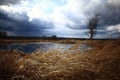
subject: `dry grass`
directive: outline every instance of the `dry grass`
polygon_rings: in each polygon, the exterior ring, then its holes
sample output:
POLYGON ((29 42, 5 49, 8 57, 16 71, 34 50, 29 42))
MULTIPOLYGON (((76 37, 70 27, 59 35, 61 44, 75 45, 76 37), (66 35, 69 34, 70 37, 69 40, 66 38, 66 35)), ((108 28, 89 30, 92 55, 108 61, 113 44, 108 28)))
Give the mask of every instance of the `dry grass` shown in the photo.
POLYGON ((4 51, 1 51, 0 49, 0 80, 5 80, 3 79, 8 80, 11 78, 11 77, 15 75, 18 69, 18 64, 17 66, 16 60, 20 59, 20 58, 25 56, 26 55, 15 51, 8 50, 4 51))
POLYGON ((15 51, 4 51, 6 52, 0 51, 0 73, 9 78, 5 79, 4 77, 4 80, 9 80, 17 77, 20 78, 22 77, 23 80, 120 80, 120 40, 106 41, 97 41, 93 40, 95 41, 85 41, 79 42, 81 41, 77 41, 74 43, 81 43, 88 44, 93 46, 93 49, 90 50, 84 53, 82 53, 75 51, 74 53, 70 53, 75 47, 77 44, 71 48, 69 50, 62 53, 61 54, 60 50, 48 50, 48 51, 44 53, 39 51, 37 51, 29 55, 24 55, 15 51), (2 60, 4 60, 4 65, 3 62, 2 60), (4 55, 8 54, 7 55, 7 56, 4 55))

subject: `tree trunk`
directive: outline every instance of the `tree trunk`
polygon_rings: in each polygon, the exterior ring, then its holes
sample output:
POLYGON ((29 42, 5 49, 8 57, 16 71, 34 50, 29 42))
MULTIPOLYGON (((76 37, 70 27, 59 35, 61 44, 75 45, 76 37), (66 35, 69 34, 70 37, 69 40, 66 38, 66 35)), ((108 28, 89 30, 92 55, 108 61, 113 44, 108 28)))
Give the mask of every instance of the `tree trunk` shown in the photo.
POLYGON ((90 40, 94 39, 93 38, 93 33, 91 31, 90 36, 90 40))

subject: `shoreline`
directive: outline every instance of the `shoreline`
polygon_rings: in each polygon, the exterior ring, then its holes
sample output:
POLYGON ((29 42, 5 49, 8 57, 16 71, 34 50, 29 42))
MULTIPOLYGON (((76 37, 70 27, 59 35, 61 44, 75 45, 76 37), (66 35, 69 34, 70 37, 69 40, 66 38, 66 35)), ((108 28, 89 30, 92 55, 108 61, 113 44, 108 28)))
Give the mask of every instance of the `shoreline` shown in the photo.
POLYGON ((37 42, 50 42, 61 43, 65 44, 72 43, 73 44, 86 41, 91 41, 89 42, 96 41, 120 41, 120 39, 92 39, 94 40, 86 39, 82 39, 68 38, 55 38, 57 39, 48 38, 44 39, 40 38, 0 38, 0 44, 4 44, 15 43, 24 43, 37 42))

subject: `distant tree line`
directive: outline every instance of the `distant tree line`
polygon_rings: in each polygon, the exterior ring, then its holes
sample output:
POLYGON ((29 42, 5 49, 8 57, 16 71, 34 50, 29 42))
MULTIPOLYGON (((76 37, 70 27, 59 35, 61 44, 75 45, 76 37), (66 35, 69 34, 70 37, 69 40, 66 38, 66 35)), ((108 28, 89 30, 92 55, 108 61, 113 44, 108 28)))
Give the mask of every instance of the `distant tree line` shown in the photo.
POLYGON ((56 35, 52 35, 50 36, 42 36, 43 39, 49 39, 47 38, 52 39, 57 39, 57 36, 56 35))
POLYGON ((0 37, 2 38, 3 37, 7 37, 7 32, 4 30, 0 30, 0 37))

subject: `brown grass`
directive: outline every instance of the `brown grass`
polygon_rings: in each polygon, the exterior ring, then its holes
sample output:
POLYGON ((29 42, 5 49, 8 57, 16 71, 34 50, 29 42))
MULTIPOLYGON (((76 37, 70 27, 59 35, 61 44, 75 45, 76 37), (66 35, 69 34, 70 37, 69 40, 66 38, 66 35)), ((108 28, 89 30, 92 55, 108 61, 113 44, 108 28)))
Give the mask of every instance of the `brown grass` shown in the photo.
MULTIPOLYGON (((82 53, 75 51, 74 53, 70 53, 75 47, 72 48, 62 53, 58 50, 48 50, 48 51, 44 53, 39 51, 37 51, 29 55, 24 55, 21 53, 16 52, 18 51, 0 51, 0 74, 8 78, 6 79, 5 77, 4 80, 9 80, 16 76, 21 77, 23 77, 23 80, 27 80, 25 79, 32 80, 120 80, 120 40, 107 41, 102 41, 96 40, 92 41, 76 41, 75 43, 81 43, 88 44, 94 47, 90 50, 84 53, 82 53)), ((75 44, 76 47, 77 44, 75 44)))

